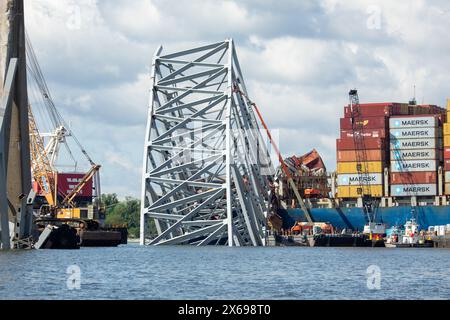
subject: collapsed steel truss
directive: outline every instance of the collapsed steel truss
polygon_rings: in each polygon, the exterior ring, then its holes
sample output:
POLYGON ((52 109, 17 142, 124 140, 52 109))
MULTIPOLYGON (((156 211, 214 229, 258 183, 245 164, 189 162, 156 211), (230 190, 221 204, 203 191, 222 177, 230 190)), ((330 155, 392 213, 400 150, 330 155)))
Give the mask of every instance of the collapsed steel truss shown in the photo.
POLYGON ((268 211, 269 187, 269 176, 274 174, 270 157, 251 106, 238 92, 247 92, 232 39, 222 42, 161 56, 162 46, 157 50, 152 67, 152 86, 145 144, 142 189, 141 244, 162 245, 192 244, 197 245, 261 246, 265 244, 266 219, 268 211), (157 234, 150 234, 150 218, 154 221, 157 234))

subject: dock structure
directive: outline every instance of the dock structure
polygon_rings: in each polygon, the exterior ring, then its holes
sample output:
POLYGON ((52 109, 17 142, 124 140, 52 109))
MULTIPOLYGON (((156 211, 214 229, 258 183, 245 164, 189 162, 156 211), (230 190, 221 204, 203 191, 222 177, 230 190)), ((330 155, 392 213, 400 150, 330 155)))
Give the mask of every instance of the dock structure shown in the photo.
POLYGON ((178 245, 185 244, 196 245, 265 246, 266 224, 270 191, 269 178, 274 172, 273 166, 250 101, 237 92, 247 92, 232 39, 195 48, 163 55, 161 46, 154 56, 151 74, 152 84, 144 151, 140 243, 154 245, 178 245), (149 224, 152 218, 157 231, 156 235, 149 234, 149 224))
POLYGON ((32 217, 29 195, 31 189, 30 155, 29 148, 27 79, 26 74, 25 34, 24 21, 24 7, 23 0, 0 0, 0 94, 1 98, 0 113, 0 248, 7 249, 18 246, 31 235, 32 217))

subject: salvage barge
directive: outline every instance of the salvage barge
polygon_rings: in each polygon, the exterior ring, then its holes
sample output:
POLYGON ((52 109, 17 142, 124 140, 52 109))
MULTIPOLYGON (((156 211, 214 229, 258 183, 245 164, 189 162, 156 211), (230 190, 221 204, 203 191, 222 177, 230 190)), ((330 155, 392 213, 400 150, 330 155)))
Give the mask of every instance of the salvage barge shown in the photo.
POLYGON ((76 249, 80 247, 115 247, 119 245, 127 243, 127 228, 123 227, 111 228, 102 228, 98 222, 94 220, 40 218, 35 221, 35 238, 38 242, 46 242, 45 246, 40 245, 34 246, 38 248, 55 249, 76 249))

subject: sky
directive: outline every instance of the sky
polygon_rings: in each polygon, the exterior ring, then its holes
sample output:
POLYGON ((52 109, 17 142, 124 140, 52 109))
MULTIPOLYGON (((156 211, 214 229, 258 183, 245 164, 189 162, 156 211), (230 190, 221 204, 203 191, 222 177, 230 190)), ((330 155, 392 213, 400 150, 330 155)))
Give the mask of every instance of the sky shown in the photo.
POLYGON ((446 1, 405 0, 393 1, 329 0, 315 1, 239 0, 235 1, 161 0, 25 0, 26 27, 57 108, 95 162, 102 165, 102 193, 116 193, 122 198, 127 196, 140 197, 146 119, 149 102, 150 78, 149 72, 153 54, 161 44, 165 53, 234 38, 250 98, 258 104, 270 128, 278 131, 280 148, 284 156, 301 155, 315 148, 322 156, 329 171, 336 169, 335 141, 339 134, 339 118, 343 116, 343 107, 348 101, 348 89, 358 88, 361 102, 406 102, 413 98, 415 85, 417 102, 446 106, 446 99, 450 97, 450 3, 446 1))

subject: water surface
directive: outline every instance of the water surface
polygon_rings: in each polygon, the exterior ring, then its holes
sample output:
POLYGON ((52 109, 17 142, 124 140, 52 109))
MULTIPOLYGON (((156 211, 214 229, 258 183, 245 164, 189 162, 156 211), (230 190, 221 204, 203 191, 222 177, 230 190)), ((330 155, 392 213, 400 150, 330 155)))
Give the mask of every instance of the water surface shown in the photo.
MULTIPOLYGON (((335 248, 306 248, 292 247, 246 248, 211 247, 202 248, 186 247, 142 247, 133 244, 116 248, 85 248, 75 251, 38 250, 14 252, 0 252, 0 299, 232 299, 444 299, 450 299, 450 250, 440 249, 335 248), (371 265, 380 270, 381 288, 377 290, 369 289, 367 269, 371 265), (69 279, 68 270, 81 270, 80 289, 69 290, 77 286, 77 277, 69 279)), ((369 281, 373 289, 377 281, 369 281)))

